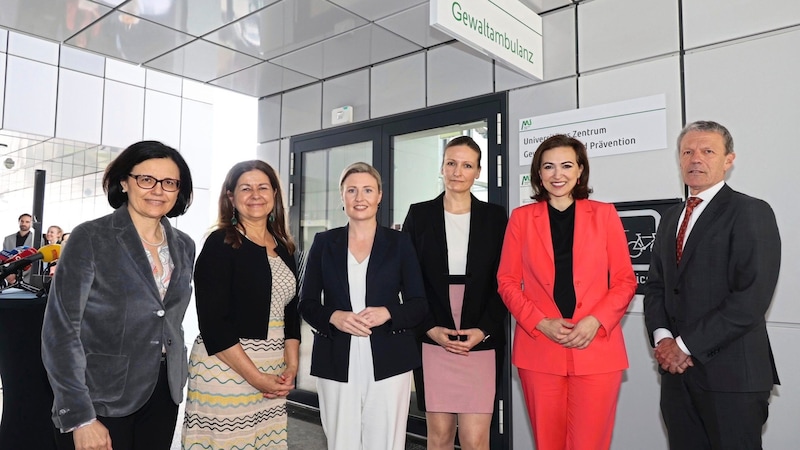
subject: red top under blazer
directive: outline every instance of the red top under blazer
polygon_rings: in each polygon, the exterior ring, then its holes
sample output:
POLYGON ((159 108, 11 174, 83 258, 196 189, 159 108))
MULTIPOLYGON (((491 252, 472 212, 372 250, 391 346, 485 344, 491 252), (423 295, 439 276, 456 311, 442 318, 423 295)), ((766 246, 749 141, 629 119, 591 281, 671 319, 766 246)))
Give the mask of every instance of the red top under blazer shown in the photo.
MULTIPOLYGON (((573 279, 576 297, 576 307, 572 321, 576 323, 585 316, 592 315, 600 321, 601 325, 594 339, 586 349, 573 351, 574 370, 576 375, 603 373, 627 369, 628 363, 622 331, 619 324, 637 287, 628 250, 627 240, 620 218, 613 205, 589 200, 576 200, 573 256, 573 279)), ((552 341, 535 328, 543 318, 559 318, 561 314, 553 298, 555 267, 549 217, 546 202, 539 202, 514 209, 508 223, 498 273, 498 291, 516 321, 512 355, 512 363, 519 368, 539 372, 561 375, 567 375, 566 348, 552 341)))

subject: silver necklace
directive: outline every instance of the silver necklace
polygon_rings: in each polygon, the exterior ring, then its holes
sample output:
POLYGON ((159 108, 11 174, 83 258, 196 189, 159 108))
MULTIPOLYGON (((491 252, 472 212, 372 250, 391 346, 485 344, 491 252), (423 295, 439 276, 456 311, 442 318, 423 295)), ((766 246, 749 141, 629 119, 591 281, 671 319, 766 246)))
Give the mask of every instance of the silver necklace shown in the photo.
POLYGON ((162 238, 160 242, 158 243, 152 243, 146 240, 140 235, 140 238, 142 242, 153 247, 159 247, 164 244, 166 237, 164 229, 163 224, 159 224, 162 232, 162 238))

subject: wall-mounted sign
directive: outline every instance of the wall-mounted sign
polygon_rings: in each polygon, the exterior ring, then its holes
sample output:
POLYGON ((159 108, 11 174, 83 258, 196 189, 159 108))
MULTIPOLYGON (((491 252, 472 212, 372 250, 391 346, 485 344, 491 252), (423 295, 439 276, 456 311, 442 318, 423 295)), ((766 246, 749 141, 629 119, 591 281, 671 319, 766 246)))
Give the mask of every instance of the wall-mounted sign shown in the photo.
POLYGON ((525 5, 516 0, 430 0, 430 25, 466 44, 503 62, 522 74, 537 80, 543 79, 542 50, 542 19, 525 5))
POLYGON ((534 194, 531 185, 531 178, 530 173, 524 173, 520 175, 520 186, 519 184, 520 192, 520 206, 523 205, 534 202, 534 200, 530 197, 534 194))
POLYGON ((520 148, 519 155, 519 165, 530 165, 536 148, 547 138, 556 134, 564 134, 580 140, 586 145, 589 157, 595 157, 662 149, 667 148, 666 127, 666 97, 662 94, 653 96, 533 117, 520 120, 519 129, 520 148))
POLYGON ((614 203, 622 221, 625 231, 631 260, 638 284, 636 294, 642 294, 647 278, 653 245, 656 237, 656 233, 663 213, 669 208, 682 202, 681 199, 658 200, 614 203))

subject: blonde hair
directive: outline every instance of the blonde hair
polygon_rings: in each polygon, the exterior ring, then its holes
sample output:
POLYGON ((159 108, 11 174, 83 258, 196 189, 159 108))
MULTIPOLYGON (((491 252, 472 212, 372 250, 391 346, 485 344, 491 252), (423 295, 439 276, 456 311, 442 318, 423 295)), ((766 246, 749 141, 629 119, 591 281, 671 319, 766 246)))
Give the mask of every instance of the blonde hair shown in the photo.
POLYGON ((339 181, 340 195, 342 192, 344 183, 347 177, 352 174, 361 173, 365 173, 371 175, 377 182, 378 191, 382 193, 382 181, 380 173, 370 164, 363 162, 357 162, 351 164, 345 168, 340 177, 339 181))

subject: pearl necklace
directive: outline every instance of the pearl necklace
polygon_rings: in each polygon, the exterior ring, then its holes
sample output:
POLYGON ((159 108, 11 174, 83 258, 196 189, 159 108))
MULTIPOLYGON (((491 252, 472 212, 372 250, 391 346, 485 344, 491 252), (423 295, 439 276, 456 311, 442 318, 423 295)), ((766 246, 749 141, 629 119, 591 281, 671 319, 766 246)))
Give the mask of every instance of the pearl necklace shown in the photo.
POLYGON ((162 238, 160 242, 158 243, 152 243, 146 240, 140 235, 140 238, 142 242, 153 247, 159 247, 163 245, 165 241, 166 237, 165 231, 162 223, 160 226, 162 233, 162 238))

